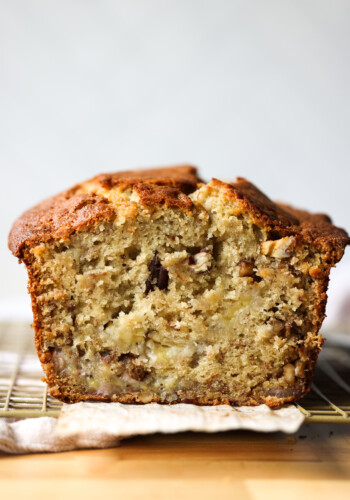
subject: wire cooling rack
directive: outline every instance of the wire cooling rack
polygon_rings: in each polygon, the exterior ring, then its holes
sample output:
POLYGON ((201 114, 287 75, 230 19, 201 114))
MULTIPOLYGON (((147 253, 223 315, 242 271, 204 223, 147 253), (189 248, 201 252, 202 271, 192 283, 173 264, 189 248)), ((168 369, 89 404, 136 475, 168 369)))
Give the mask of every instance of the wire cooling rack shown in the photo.
MULTIPOLYGON (((34 348, 33 333, 27 324, 9 323, 0 323, 0 417, 7 417, 16 418, 48 416, 58 417, 62 403, 49 395, 47 389, 47 385, 41 381, 43 374, 34 348)), ((350 423, 350 348, 332 346, 331 339, 322 351, 319 361, 311 391, 308 396, 295 404, 304 415, 306 423, 350 423)))
POLYGON ((49 395, 47 389, 47 385, 42 381, 43 373, 34 347, 33 332, 27 324, 15 323, 0 323, 0 417, 10 417, 19 418, 30 417, 51 416, 58 417, 62 403, 49 395))

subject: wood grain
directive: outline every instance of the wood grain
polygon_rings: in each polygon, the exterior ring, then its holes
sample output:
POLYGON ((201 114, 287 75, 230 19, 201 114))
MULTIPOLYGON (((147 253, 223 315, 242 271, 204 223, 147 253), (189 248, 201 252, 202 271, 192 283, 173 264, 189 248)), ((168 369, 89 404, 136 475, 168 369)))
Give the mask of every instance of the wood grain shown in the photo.
POLYGON ((91 498, 154 499, 218 498, 223 499, 299 499, 348 498, 350 490, 350 426, 339 426, 305 425, 296 435, 290 436, 281 433, 267 434, 258 434, 250 432, 229 432, 212 435, 187 433, 174 435, 158 435, 134 438, 123 441, 118 448, 99 450, 86 450, 53 454, 42 454, 15 456, 0 454, 0 484, 1 498, 49 499, 68 498, 87 499, 91 498))

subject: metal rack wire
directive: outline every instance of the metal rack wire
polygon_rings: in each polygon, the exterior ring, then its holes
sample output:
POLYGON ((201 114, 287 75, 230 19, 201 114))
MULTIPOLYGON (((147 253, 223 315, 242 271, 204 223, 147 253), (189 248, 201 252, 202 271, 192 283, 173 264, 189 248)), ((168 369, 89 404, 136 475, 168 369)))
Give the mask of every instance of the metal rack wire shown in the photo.
MULTIPOLYGON (((33 333, 27 324, 9 323, 0 323, 0 417, 18 418, 48 416, 58 417, 62 403, 49 395, 47 390, 47 386, 42 380, 42 371, 34 348, 33 333)), ((330 340, 328 345, 321 354, 311 390, 307 397, 295 404, 304 415, 306 423, 350 423, 350 348, 333 347, 330 340)))
POLYGON ((8 323, 0 323, 0 417, 8 417, 19 418, 30 417, 51 416, 58 417, 62 403, 49 395, 47 389, 47 385, 42 380, 43 374, 35 350, 33 339, 33 333, 28 324, 8 323))

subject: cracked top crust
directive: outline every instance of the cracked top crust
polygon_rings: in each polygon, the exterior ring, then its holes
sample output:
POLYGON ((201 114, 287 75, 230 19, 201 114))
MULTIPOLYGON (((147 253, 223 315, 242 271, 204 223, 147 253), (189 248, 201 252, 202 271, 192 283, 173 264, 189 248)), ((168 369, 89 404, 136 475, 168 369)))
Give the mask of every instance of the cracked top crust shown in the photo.
MULTIPOLYGON (((195 167, 185 165, 165 168, 119 172, 111 174, 102 174, 42 202, 27 211, 15 221, 9 236, 9 248, 15 256, 21 259, 26 248, 55 239, 67 239, 73 233, 100 221, 113 219, 123 198, 114 194, 126 193, 137 197, 138 204, 149 207, 173 207, 185 211, 190 215, 194 205, 189 195, 204 185, 198 175, 195 167)), ((207 189, 217 189, 224 198, 235 202, 241 212, 249 215, 253 223, 267 230, 269 239, 288 235, 299 236, 306 243, 314 246, 323 253, 327 263, 333 265, 341 259, 346 245, 350 243, 349 237, 345 231, 333 225, 330 218, 323 214, 314 214, 279 203, 274 203, 246 179, 238 178, 235 183, 227 183, 214 179, 206 185, 207 189)))

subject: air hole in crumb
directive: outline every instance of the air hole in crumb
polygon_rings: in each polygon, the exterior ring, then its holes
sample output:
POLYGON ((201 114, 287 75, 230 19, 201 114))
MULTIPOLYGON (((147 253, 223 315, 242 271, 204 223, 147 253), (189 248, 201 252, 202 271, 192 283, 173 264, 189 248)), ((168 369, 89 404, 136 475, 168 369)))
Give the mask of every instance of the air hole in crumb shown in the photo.
POLYGON ((79 345, 77 345, 77 349, 79 357, 83 357, 85 354, 85 349, 84 349, 79 345))
POLYGON ((141 249, 137 247, 131 247, 127 250, 128 256, 131 260, 136 260, 141 251, 141 249))
POLYGON ((68 246, 64 245, 61 246, 55 249, 56 254, 57 253, 61 253, 66 251, 70 248, 68 246))
POLYGON ((267 239, 270 240, 275 241, 281 239, 283 236, 280 232, 275 230, 270 230, 267 235, 267 239))
POLYGON ((197 352, 195 352, 189 364, 190 367, 192 368, 196 368, 199 364, 199 362, 202 356, 197 352))
POLYGON ((220 241, 220 242, 215 239, 212 240, 213 245, 213 249, 212 254, 215 261, 218 260, 218 259, 223 252, 222 253, 223 247, 223 242, 220 241))
POLYGON ((113 312, 111 316, 111 320, 106 323, 105 324, 103 327, 104 329, 111 324, 113 319, 117 319, 120 315, 121 311, 122 312, 127 315, 128 314, 129 314, 133 307, 133 302, 131 301, 127 306, 123 305, 119 307, 113 312))
POLYGON ((133 307, 133 303, 132 302, 126 306, 122 306, 122 310, 124 313, 125 314, 129 314, 133 307))
POLYGON ((187 249, 186 250, 189 255, 194 255, 199 252, 201 251, 201 247, 197 246, 195 247, 187 247, 187 249))
POLYGON ((118 359, 119 362, 123 362, 132 359, 136 359, 138 356, 134 354, 130 353, 124 353, 119 356, 118 359))
POLYGON ((262 232, 261 230, 257 225, 253 224, 252 226, 253 232, 256 237, 259 241, 263 239, 262 236, 262 232))

